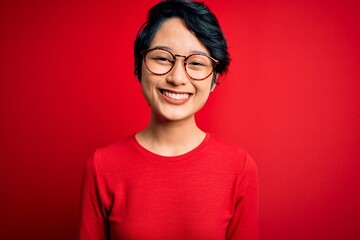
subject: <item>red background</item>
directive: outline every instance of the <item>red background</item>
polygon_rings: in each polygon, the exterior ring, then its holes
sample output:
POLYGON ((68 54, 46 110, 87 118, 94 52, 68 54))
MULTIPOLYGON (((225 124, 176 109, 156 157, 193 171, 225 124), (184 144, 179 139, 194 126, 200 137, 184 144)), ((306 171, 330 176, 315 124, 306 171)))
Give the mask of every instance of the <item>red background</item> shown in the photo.
MULTIPOLYGON (((260 190, 261 239, 360 239, 360 181, 359 177, 360 163, 360 107, 359 81, 360 39, 359 25, 360 6, 358 1, 306 0, 292 1, 262 0, 224 1, 209 0, 205 1, 218 16, 228 40, 232 63, 228 74, 197 118, 201 127, 246 147, 259 166, 260 190)), ((123 2, 117 1, 8 1, 0 2, 0 94, 1 206, 0 239, 75 239, 77 227, 79 190, 83 164, 95 149, 142 129, 147 123, 149 110, 141 94, 139 85, 133 74, 132 48, 135 36, 150 6, 157 2, 143 0, 123 2)))

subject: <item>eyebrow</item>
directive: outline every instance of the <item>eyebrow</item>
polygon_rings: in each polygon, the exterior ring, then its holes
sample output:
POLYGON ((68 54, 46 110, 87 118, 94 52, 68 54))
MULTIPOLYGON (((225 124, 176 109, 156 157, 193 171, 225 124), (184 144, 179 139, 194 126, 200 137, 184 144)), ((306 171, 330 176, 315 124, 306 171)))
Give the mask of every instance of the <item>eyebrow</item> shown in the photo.
MULTIPOLYGON (((173 49, 167 46, 157 45, 159 46, 155 46, 151 48, 162 48, 171 52, 175 55, 173 52, 173 49)), ((192 50, 191 52, 190 50, 190 54, 197 54, 208 55, 209 57, 209 54, 205 52, 196 50, 192 50)))

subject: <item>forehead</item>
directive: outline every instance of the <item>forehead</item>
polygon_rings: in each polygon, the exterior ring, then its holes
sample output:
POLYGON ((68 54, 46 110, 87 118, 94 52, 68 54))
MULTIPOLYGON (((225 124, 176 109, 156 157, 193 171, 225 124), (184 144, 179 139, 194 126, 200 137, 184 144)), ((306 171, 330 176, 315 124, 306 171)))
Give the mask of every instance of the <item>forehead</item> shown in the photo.
POLYGON ((158 47, 160 46, 165 47, 177 54, 189 54, 195 52, 203 52, 208 54, 207 50, 203 43, 196 37, 194 33, 189 30, 186 26, 184 21, 179 18, 171 18, 164 21, 159 29, 155 35, 150 45, 150 48, 158 47))

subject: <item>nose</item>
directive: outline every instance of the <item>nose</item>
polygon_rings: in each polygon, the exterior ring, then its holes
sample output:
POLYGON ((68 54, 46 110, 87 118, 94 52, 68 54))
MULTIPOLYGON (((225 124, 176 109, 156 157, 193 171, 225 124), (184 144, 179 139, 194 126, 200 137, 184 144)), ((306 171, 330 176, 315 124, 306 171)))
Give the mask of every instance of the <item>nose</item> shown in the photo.
POLYGON ((180 59, 184 57, 185 56, 176 55, 177 58, 171 71, 167 74, 166 81, 171 84, 175 86, 180 85, 184 85, 190 81, 189 77, 185 71, 184 64, 184 60, 180 59))

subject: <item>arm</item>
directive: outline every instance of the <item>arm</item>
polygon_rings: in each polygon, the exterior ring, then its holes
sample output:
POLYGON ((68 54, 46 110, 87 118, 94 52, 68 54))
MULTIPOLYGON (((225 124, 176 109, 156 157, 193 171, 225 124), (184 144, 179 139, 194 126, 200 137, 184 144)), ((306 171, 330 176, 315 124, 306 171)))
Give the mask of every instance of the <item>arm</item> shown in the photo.
POLYGON ((107 239, 107 224, 105 210, 101 197, 101 187, 99 183, 99 176, 96 168, 95 161, 95 156, 89 159, 86 164, 84 170, 81 188, 80 211, 79 240, 103 240, 107 239))
POLYGON ((234 213, 229 223, 226 234, 226 240, 236 240, 240 239, 249 240, 258 240, 259 236, 258 223, 258 181, 257 168, 254 162, 248 154, 247 158, 242 172, 238 180, 235 207, 234 213))

